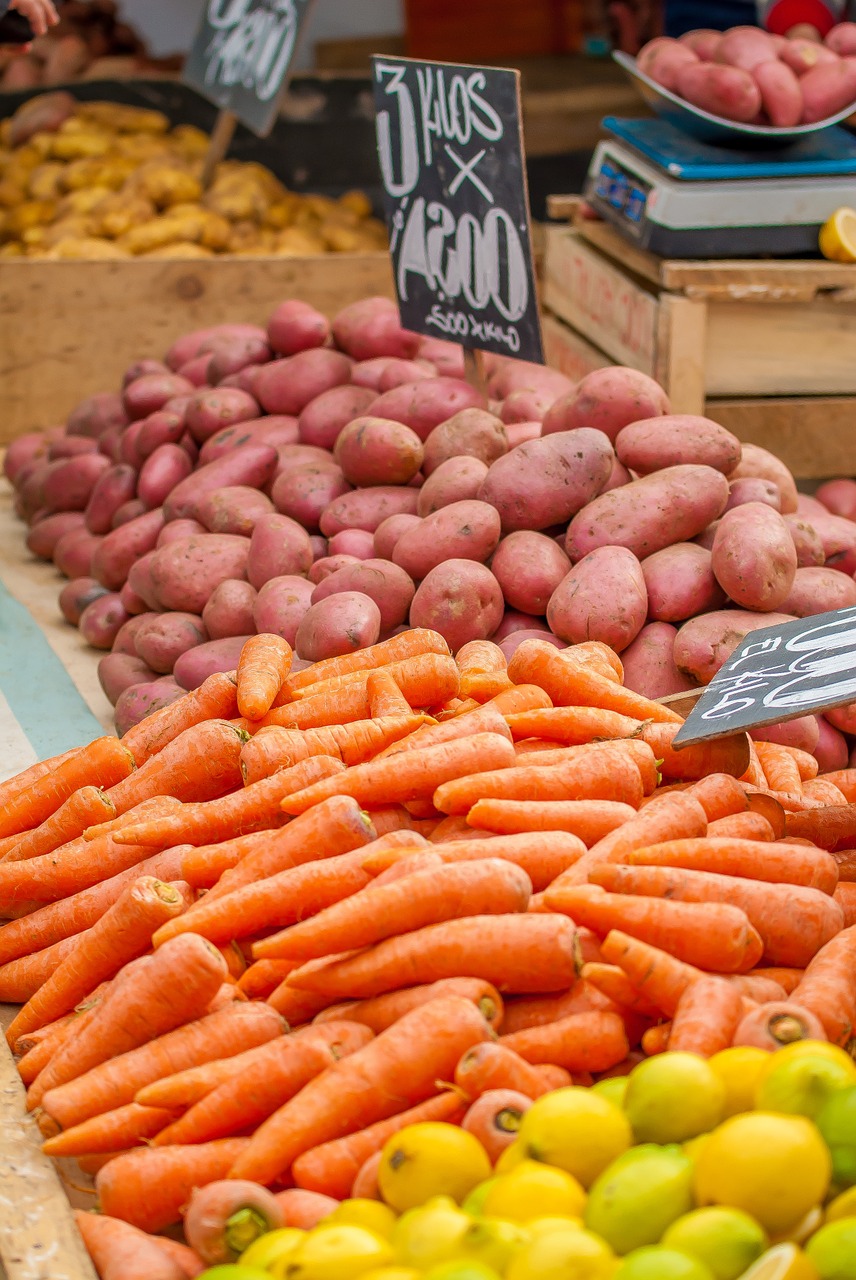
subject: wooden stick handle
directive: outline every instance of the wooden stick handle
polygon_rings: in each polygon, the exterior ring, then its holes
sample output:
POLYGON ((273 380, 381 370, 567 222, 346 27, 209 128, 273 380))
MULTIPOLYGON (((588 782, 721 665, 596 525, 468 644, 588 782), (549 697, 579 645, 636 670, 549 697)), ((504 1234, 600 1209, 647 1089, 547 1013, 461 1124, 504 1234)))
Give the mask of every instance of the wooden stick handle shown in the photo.
POLYGON ((211 134, 209 145, 204 160, 201 180, 203 188, 207 189, 211 182, 215 169, 225 156, 233 137, 237 122, 237 115, 226 109, 222 109, 219 113, 211 134))

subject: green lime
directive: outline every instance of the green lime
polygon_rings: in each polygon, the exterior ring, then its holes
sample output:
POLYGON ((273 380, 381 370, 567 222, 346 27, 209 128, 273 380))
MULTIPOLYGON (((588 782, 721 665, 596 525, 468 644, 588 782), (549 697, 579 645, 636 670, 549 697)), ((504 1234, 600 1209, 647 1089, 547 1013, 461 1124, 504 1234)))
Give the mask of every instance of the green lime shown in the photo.
POLYGON ((619 1108, 623 1108, 629 1076, 615 1076, 598 1081, 591 1087, 593 1091, 599 1094, 619 1108))
POLYGON ((704 1262, 712 1272, 715 1280, 737 1280, 768 1246, 767 1235, 757 1222, 743 1211, 727 1207, 709 1207, 693 1211, 672 1223, 662 1238, 662 1245, 677 1250, 704 1262))
POLYGON ((848 1218, 827 1224, 818 1230, 805 1245, 805 1254, 816 1268, 821 1280, 856 1280, 856 1218, 848 1218))
POLYGON ((677 1146, 643 1145, 632 1149, 612 1162, 591 1187, 584 1218, 586 1228, 602 1237, 620 1255, 643 1246, 657 1243, 670 1224, 693 1209, 692 1187, 693 1163, 677 1146))
POLYGON ((681 1252, 659 1246, 650 1246, 636 1249, 626 1257, 615 1272, 612 1280, 713 1280, 713 1273, 699 1260, 681 1252))
POLYGON ((833 1182, 843 1189, 856 1184, 856 1086, 837 1093, 830 1097, 815 1118, 819 1130, 831 1153, 833 1168, 833 1182))
POLYGON ((671 1052, 650 1057, 637 1065, 629 1075, 623 1107, 632 1127, 637 1143, 680 1143, 713 1129, 722 1119, 725 1107, 725 1086, 706 1060, 694 1054, 681 1052, 671 1052))
POLYGON ((755 1092, 755 1108, 764 1111, 803 1115, 814 1120, 828 1102, 843 1091, 856 1093, 856 1075, 852 1062, 840 1062, 825 1054, 806 1053, 778 1062, 778 1055, 774 1056, 773 1062, 761 1077, 755 1092))
POLYGON ((461 1259, 449 1261, 433 1268, 424 1275, 424 1280, 500 1280, 498 1273, 491 1267, 476 1260, 461 1259))

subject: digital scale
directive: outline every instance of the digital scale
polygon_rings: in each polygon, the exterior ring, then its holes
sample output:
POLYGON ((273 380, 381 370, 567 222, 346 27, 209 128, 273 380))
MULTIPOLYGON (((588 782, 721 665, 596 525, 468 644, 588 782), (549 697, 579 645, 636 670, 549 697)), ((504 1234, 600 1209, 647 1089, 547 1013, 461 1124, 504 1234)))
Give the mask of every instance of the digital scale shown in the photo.
POLYGON ((756 256, 817 256, 819 227, 841 206, 856 207, 856 137, 839 126, 828 127, 777 149, 737 149, 699 140, 664 119, 620 119, 608 116, 602 123, 611 136, 597 145, 583 193, 596 212, 638 246, 668 258, 738 258, 756 256))

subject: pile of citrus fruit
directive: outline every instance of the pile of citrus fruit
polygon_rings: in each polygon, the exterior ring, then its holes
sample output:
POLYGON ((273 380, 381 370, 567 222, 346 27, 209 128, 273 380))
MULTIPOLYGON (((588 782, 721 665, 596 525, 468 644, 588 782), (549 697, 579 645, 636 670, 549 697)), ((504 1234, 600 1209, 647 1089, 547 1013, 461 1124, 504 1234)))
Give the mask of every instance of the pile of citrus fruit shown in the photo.
POLYGON ((731 1048, 707 1060, 687 1053, 667 1053, 644 1060, 626 1077, 604 1079, 590 1088, 564 1087, 533 1102, 493 1167, 476 1136, 452 1125, 431 1123, 412 1125, 388 1140, 378 1171, 378 1199, 349 1199, 309 1232, 287 1227, 258 1238, 234 1265, 211 1268, 201 1280, 453 1280, 856 1280, 856 1064, 841 1048, 804 1040, 772 1055, 755 1048, 731 1048))

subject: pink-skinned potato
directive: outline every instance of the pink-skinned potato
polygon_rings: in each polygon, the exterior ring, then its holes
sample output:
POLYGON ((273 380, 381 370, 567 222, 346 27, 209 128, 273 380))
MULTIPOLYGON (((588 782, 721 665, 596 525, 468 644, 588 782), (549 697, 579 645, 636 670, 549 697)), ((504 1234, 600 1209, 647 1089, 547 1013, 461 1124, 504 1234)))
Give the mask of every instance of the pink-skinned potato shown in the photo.
POLYGON ((542 428, 543 435, 586 427, 601 431, 613 442, 621 430, 630 423, 671 413, 670 404, 665 392, 654 379, 634 369, 617 366, 595 370, 588 374, 570 391, 556 401, 545 415, 542 428))
POLYGON ((275 634, 284 638, 294 648, 299 625, 312 602, 314 584, 310 579, 296 575, 283 575, 267 581, 259 591, 253 605, 251 631, 275 634))
POLYGON ((110 468, 110 461, 99 453, 90 453, 57 462, 45 478, 43 490, 44 505, 53 511, 84 511, 99 477, 110 468))
POLYGON ((830 65, 818 65, 801 77, 800 84, 803 100, 803 123, 815 123, 823 120, 856 102, 856 58, 843 58, 830 65))
POLYGON ((139 632, 149 621, 165 616, 151 611, 141 611, 129 617, 116 634, 112 647, 111 652, 115 654, 121 654, 137 656, 136 637, 139 632))
POLYGON ((826 559, 822 540, 810 522, 797 514, 784 516, 784 520, 788 528, 796 550, 798 569, 824 565, 826 559))
POLYGON ((171 371, 168 366, 161 361, 150 358, 143 358, 133 362, 125 371, 122 378, 122 389, 142 377, 151 374, 169 374, 171 371))
POLYGON ((107 699, 115 707, 121 694, 127 689, 157 679, 157 673, 149 668, 141 658, 127 653, 112 652, 101 658, 98 663, 98 678, 107 699))
POLYGON ((680 43, 686 43, 698 56, 703 61, 714 61, 717 50, 722 37, 722 31, 701 28, 683 34, 679 37, 680 43))
POLYGON ((830 723, 826 715, 819 715, 817 719, 819 732, 817 745, 813 752, 818 762, 820 774, 838 770, 843 768, 856 766, 856 756, 851 756, 848 739, 830 723))
POLYGON ((341 431, 354 419, 364 415, 377 397, 373 389, 351 384, 345 384, 332 387, 318 395, 304 407, 298 419, 298 437, 302 443, 332 450, 341 431))
POLYGON ((273 350, 285 357, 302 351, 324 346, 330 334, 330 324, 326 317, 309 304, 297 299, 289 299, 278 305, 269 318, 267 328, 268 341, 273 350))
POLYGON ((360 529, 346 529, 332 536, 327 543, 327 556, 332 557, 340 555, 346 555, 361 561, 374 557, 374 537, 371 532, 360 529))
POLYGON ((386 560, 392 560, 394 549, 401 536, 410 529, 421 523, 421 517, 417 514, 409 514, 403 513, 388 517, 378 526, 373 535, 373 556, 386 560))
POLYGON ((799 124, 802 118, 804 107, 803 91, 799 79, 793 70, 784 63, 777 59, 763 62, 754 68, 752 73, 761 94, 762 108, 772 126, 790 128, 799 124))
POLYGON ((304 351, 261 367, 254 377, 254 387, 257 398, 267 413, 299 415, 309 403, 323 392, 350 381, 351 361, 340 352, 320 348, 304 351))
POLYGON ((160 507, 175 487, 193 472, 193 463, 184 449, 179 444, 163 444, 147 458, 140 469, 137 485, 137 492, 140 499, 148 508, 160 507))
POLYGON ((338 553, 340 554, 326 555, 316 560, 311 567, 307 576, 310 583, 317 584, 340 569, 352 565, 362 563, 361 558, 348 554, 338 553))
POLYGON ((153 611, 160 611, 162 606, 157 595, 151 573, 152 562, 157 551, 153 550, 142 556, 133 563, 129 571, 126 586, 130 588, 138 599, 143 601, 146 608, 153 611))
POLYGON ((250 537, 260 517, 274 513, 274 505, 268 495, 248 486, 237 485, 224 487, 207 493, 200 502, 198 510, 200 522, 210 532, 250 537))
POLYGON ((553 539, 537 532, 522 530, 507 535, 498 545, 490 563, 490 568, 500 585, 506 604, 526 615, 544 615, 551 597, 570 570, 571 566, 569 559, 553 539))
POLYGON ((772 742, 812 754, 818 744, 820 733, 818 717, 814 715, 807 715, 775 725, 763 726, 749 731, 750 737, 756 741, 772 742))
POLYGON ((437 370, 427 361, 414 359, 408 360, 396 357, 390 357, 386 362, 378 380, 378 392, 383 393, 405 383, 429 378, 437 376, 437 370))
POLYGON ((135 592, 127 580, 120 591, 120 597, 126 612, 132 615, 138 615, 148 611, 148 606, 144 600, 135 592))
POLYGON ((546 634, 550 634, 543 617, 529 614, 514 609, 506 608, 502 621, 497 629, 490 638, 493 642, 497 643, 517 632, 524 631, 541 631, 546 634))
POLYGON ((642 48, 637 56, 637 68, 663 87, 676 92, 679 72, 684 67, 698 64, 699 57, 689 45, 667 37, 657 37, 642 48))
POLYGON ((609 477, 601 492, 604 493, 610 490, 631 482, 633 477, 627 467, 616 457, 613 464, 609 477))
POLYGON ((621 660, 624 670, 623 682, 626 687, 650 699, 656 699, 689 691, 697 686, 697 682, 680 671, 674 662, 675 641, 679 631, 667 622, 651 622, 643 627, 633 642, 623 651, 621 660))
POLYGON ((715 611, 692 618, 679 629, 674 648, 674 658, 677 668, 697 686, 709 684, 715 674, 747 635, 754 631, 794 620, 793 615, 775 612, 761 613, 736 608, 715 611))
POLYGON ((376 644, 380 634, 381 613, 375 601, 360 591, 338 593, 311 604, 301 620, 296 633, 295 648, 300 657, 313 662, 350 653, 376 644))
POLYGON ((477 500, 466 500, 443 507, 425 518, 420 525, 403 534, 395 546, 392 557, 393 561, 415 580, 423 579, 433 569, 446 560, 470 560, 482 563, 492 554, 499 542, 501 529, 499 513, 493 505, 477 500))
POLYGON ((728 500, 728 482, 722 474, 710 467, 688 464, 664 469, 596 497, 574 516, 569 525, 564 548, 573 562, 599 547, 616 545, 628 547, 641 560, 675 542, 691 540, 722 513, 728 500))
POLYGON ((752 72, 761 64, 777 60, 777 54, 775 45, 766 32, 757 27, 747 26, 737 26, 725 32, 718 44, 715 61, 752 72))
POLYGON ((831 67, 838 61, 838 55, 825 45, 810 39, 800 37, 787 40, 778 53, 779 58, 796 73, 801 79, 808 73, 818 68, 831 67))
MULTIPOLYGON (((835 515, 852 520, 856 517, 856 481, 849 478, 841 478, 828 481, 818 487, 814 496, 828 511, 835 515)), ((851 24, 856 27, 856 23, 851 24)))
POLYGON ((506 431, 510 451, 531 440, 538 439, 542 436, 541 422, 534 421, 506 424, 506 431))
POLYGON ((501 401, 517 390, 527 389, 550 393, 555 400, 567 395, 574 387, 572 380, 559 371, 543 365, 511 358, 486 355, 488 389, 492 398, 501 401))
POLYGON ((136 497, 138 476, 135 468, 127 464, 119 463, 104 470, 96 480, 84 512, 84 521, 90 532, 97 534, 105 534, 110 531, 115 513, 127 502, 136 497))
POLYGON ((648 598, 648 611, 651 619, 664 622, 679 622, 702 612, 723 607, 726 598, 713 573, 710 551, 694 543, 682 542, 666 547, 643 560, 641 566, 648 598))
POLYGON ((410 359, 417 354, 421 340, 419 335, 401 327, 397 305, 385 297, 369 297, 348 305, 337 313, 332 324, 332 334, 337 346, 358 362, 380 357, 390 357, 410 359))
POLYGON ((205 527, 197 520, 186 518, 171 521, 165 525, 159 534, 156 544, 156 548, 167 545, 171 542, 197 534, 202 534, 206 532, 205 527))
POLYGON ((191 384, 194 388, 203 389, 207 388, 211 385, 208 379, 208 371, 212 355, 205 353, 197 356, 183 365, 177 370, 177 374, 191 384))
POLYGON ((85 454, 98 452, 98 442, 89 437, 75 436, 63 436, 51 442, 46 455, 50 461, 73 458, 85 454))
POLYGON ((636 637, 646 620, 648 608, 646 587, 640 563, 633 553, 622 547, 601 547, 587 555, 573 566, 551 596, 546 612, 547 622, 553 633, 571 644, 594 640, 607 644, 618 653, 624 650, 636 637))
POLYGON ((249 367, 255 367, 269 361, 273 357, 269 343, 261 336, 247 336, 249 337, 226 340, 217 344, 209 358, 207 368, 207 381, 214 386, 221 384, 223 380, 249 367))
MULTIPOLYGON (((551 644, 560 649, 567 647, 565 641, 545 628, 536 627, 527 629, 520 629, 509 633, 497 642, 507 661, 511 660, 517 650, 526 640, 535 639, 551 644)), ((494 633, 493 641, 498 633, 494 633)))
POLYGON ((377 486, 367 490, 355 490, 334 499, 322 514, 319 524, 320 532, 329 538, 346 529, 355 528, 374 533, 380 524, 390 516, 397 514, 415 514, 417 509, 418 491, 409 487, 389 486, 377 486))
POLYGON ((841 22, 829 29, 824 38, 824 44, 840 57, 856 56, 856 22, 841 22))
POLYGON ((160 608, 185 610, 200 615, 217 585, 226 579, 246 577, 251 540, 233 535, 205 534, 176 541, 155 551, 150 568, 151 582, 160 608))
POLYGON ((50 443, 44 432, 29 432, 10 442, 6 448, 3 463, 3 473, 10 482, 14 485, 21 470, 24 466, 41 458, 46 458, 50 443))
POLYGON ((504 423, 497 416, 480 409, 466 409, 457 413, 434 428, 425 442, 422 471, 427 478, 442 464, 453 458, 468 456, 478 459, 488 466, 508 451, 508 437, 504 423))
POLYGON ((419 489, 416 511, 420 517, 426 517, 443 508, 460 501, 477 499, 488 475, 488 465, 477 457, 464 456, 450 458, 435 469, 419 489))
POLYGON ((56 546, 61 537, 70 532, 84 528, 84 517, 82 512, 68 512, 51 513, 32 525, 27 534, 26 542, 27 550, 40 559, 51 561, 56 546))
POLYGON ((214 640, 249 634, 256 630, 253 613, 257 597, 256 589, 247 581, 240 579, 226 579, 217 586, 204 607, 202 614, 202 621, 209 638, 214 640))
POLYGON ((307 529, 317 529, 322 514, 336 498, 351 491, 352 486, 346 480, 340 468, 334 464, 310 462, 283 470, 274 481, 271 491, 273 503, 277 511, 295 520, 307 529))
POLYGON ((759 502, 768 505, 777 512, 781 512, 781 493, 777 485, 771 481, 756 477, 742 477, 729 484, 729 498, 725 510, 727 511, 750 502, 759 502))
POLYGON ((198 688, 209 676, 219 672, 230 672, 236 670, 242 649, 249 636, 240 636, 210 641, 185 652, 177 660, 172 674, 176 682, 181 688, 188 690, 198 688))
POLYGON ((723 516, 716 533, 711 554, 711 563, 716 579, 734 603, 757 612, 777 610, 783 607, 792 587, 797 567, 796 550, 782 516, 764 503, 749 503, 733 509, 723 516))
POLYGON ((400 422, 373 416, 357 417, 344 427, 337 437, 333 455, 345 478, 352 485, 362 487, 384 485, 407 484, 420 469, 423 456, 423 445, 418 435, 400 422))
POLYGON ((135 639, 137 655, 157 674, 168 674, 172 672, 176 662, 183 653, 206 642, 209 638, 201 616, 179 611, 171 611, 146 622, 137 632, 135 639))
POLYGON ((66 432, 70 435, 81 435, 99 438, 104 431, 114 427, 123 428, 128 425, 129 419, 120 395, 110 392, 102 392, 85 398, 69 415, 66 425, 66 432))
POLYGON ((177 700, 186 692, 170 677, 163 677, 148 683, 136 684, 127 688, 120 694, 115 707, 114 718, 117 732, 121 737, 132 727, 147 716, 177 700))
POLYGON ((122 403, 128 418, 132 421, 140 420, 159 410, 172 399, 179 396, 193 393, 194 387, 193 382, 177 373, 164 372, 144 374, 126 386, 122 394, 122 403))
POLYGON ((243 421, 224 428, 208 438, 200 449, 199 460, 202 465, 214 461, 242 445, 249 444, 269 444, 276 448, 298 442, 297 419, 288 415, 270 415, 243 421))
POLYGON ((184 517, 197 518, 199 504, 207 493, 226 486, 241 485, 262 489, 272 479, 279 461, 277 450, 270 444, 247 444, 236 448, 218 459, 202 466, 174 489, 164 503, 164 513, 168 521, 184 517))
POLYGON ((148 507, 138 497, 123 504, 118 508, 113 517, 111 524, 111 529, 115 530, 122 526, 143 515, 148 511, 148 507))
POLYGON ((91 574, 111 590, 118 591, 128 578, 131 567, 139 558, 155 548, 158 537, 165 523, 163 512, 161 508, 148 512, 112 531, 102 539, 93 556, 91 574))
POLYGON ((224 428, 259 418, 259 404, 250 394, 234 388, 203 389, 191 399, 186 412, 186 425, 194 441, 201 445, 224 428))
POLYGON ((783 611, 802 617, 856 606, 856 582, 848 575, 828 567, 797 568, 790 591, 782 606, 783 611))
POLYGON ((733 481, 740 478, 753 476, 770 480, 777 485, 781 493, 782 513, 787 514, 797 511, 797 490, 793 475, 781 460, 764 448, 750 443, 743 443, 741 459, 729 478, 733 481))
POLYGON ((501 588, 488 567, 470 560, 450 559, 431 570, 418 587, 411 605, 409 621, 412 627, 426 627, 440 633, 454 653, 471 640, 486 639, 494 633, 502 621, 504 606, 501 588))
POLYGON ((104 650, 110 650, 119 630, 129 617, 123 607, 118 593, 109 592, 90 603, 81 614, 78 627, 85 640, 93 647, 104 650))
POLYGON ((93 572, 93 562, 95 555, 103 540, 102 536, 90 534, 85 528, 77 528, 69 531, 61 536, 55 544, 52 559, 55 566, 66 578, 75 579, 86 576, 99 576, 93 572))
POLYGON ((556 399, 549 390, 538 390, 531 388, 518 388, 510 393, 504 401, 500 410, 500 418, 504 424, 513 424, 518 422, 541 421, 556 399))
POLYGON ((415 584, 411 577, 397 564, 376 559, 370 559, 345 566, 326 576, 315 587, 310 601, 313 605, 329 596, 347 592, 358 592, 368 596, 376 603, 380 612, 380 633, 386 633, 406 621, 415 590, 415 584))
POLYGON ((371 406, 373 415, 399 422, 410 428, 424 442, 438 425, 467 408, 487 409, 486 397, 479 390, 456 378, 438 377, 403 384, 379 396, 371 406))
POLYGON ((609 439, 599 430, 580 428, 527 442, 492 463, 478 496, 498 509, 504 533, 522 529, 545 529, 565 522, 600 493, 611 472, 615 454, 609 439))
POLYGON ((64 619, 73 626, 77 626, 84 609, 95 600, 107 593, 107 589, 95 579, 89 576, 85 576, 69 581, 62 589, 59 596, 59 606, 64 619))
POLYGON ((740 462, 741 446, 738 438, 710 419, 698 415, 670 414, 632 423, 622 429, 615 442, 615 452, 624 466, 640 475, 646 475, 669 466, 691 463, 708 465, 728 476, 740 462))
POLYGON ((464 377, 465 369, 463 348, 458 344, 444 339, 422 336, 419 343, 418 354, 419 358, 430 361, 441 376, 464 377))
POLYGON ((362 360, 356 361, 352 369, 352 385, 375 392, 374 398, 380 394, 380 385, 383 374, 392 357, 380 356, 362 360))
POLYGON ((305 529, 295 521, 286 516, 274 512, 261 517, 256 523, 248 543, 248 558, 246 564, 246 572, 226 575, 232 577, 246 576, 257 591, 270 579, 286 575, 308 573, 314 558, 309 536, 305 529))
POLYGON ((700 62, 682 67, 678 70, 675 91, 688 102, 716 116, 737 122, 750 123, 757 117, 761 109, 761 92, 756 82, 748 71, 729 66, 700 62))

